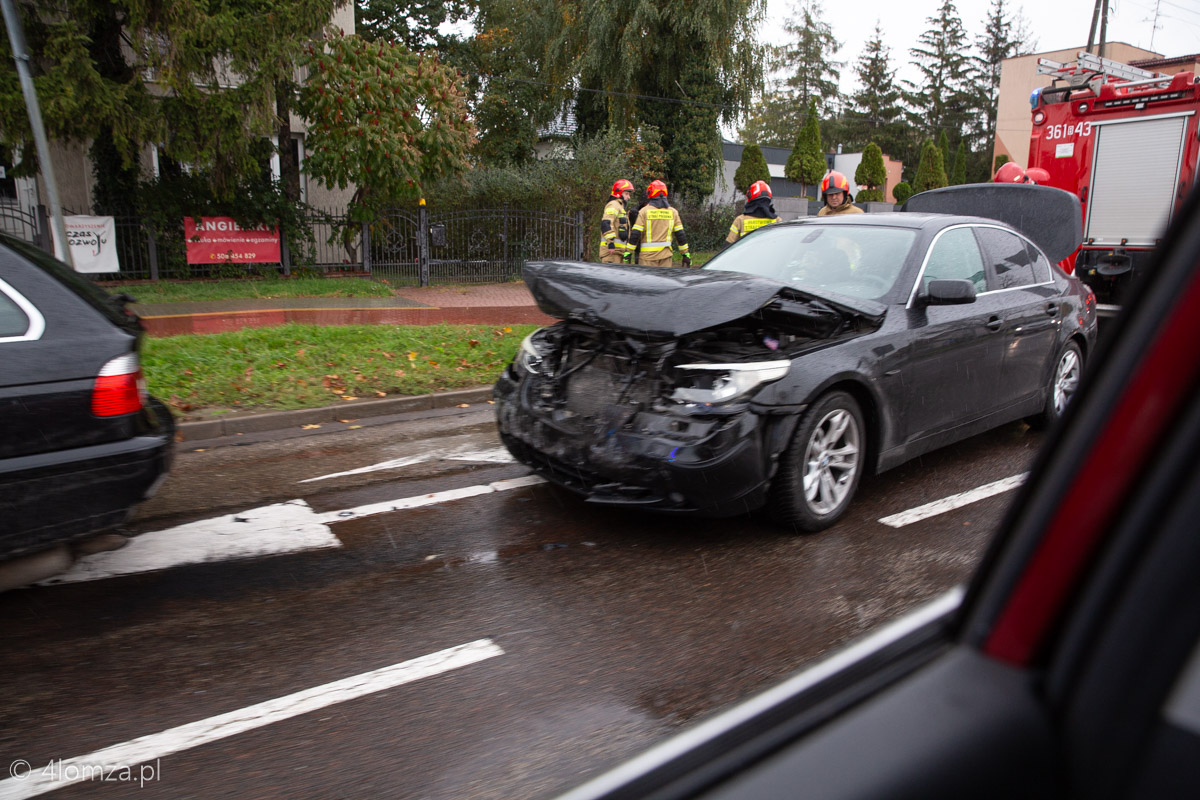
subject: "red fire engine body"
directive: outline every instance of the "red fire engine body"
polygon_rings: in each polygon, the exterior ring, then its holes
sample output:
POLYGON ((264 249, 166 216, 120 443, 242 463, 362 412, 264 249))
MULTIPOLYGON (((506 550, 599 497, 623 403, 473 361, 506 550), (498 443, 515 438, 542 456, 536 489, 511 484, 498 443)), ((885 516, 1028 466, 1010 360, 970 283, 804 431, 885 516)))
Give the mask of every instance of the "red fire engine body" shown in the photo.
POLYGON ((1053 86, 1032 93, 1032 127, 1028 166, 1046 169, 1052 185, 1078 195, 1083 207, 1084 242, 1073 258, 1078 276, 1094 290, 1103 310, 1114 310, 1131 279, 1143 271, 1157 242, 1197 180, 1200 145, 1197 125, 1200 118, 1200 77, 1189 71, 1170 76, 1147 72, 1081 51, 1074 66, 1040 58, 1038 72, 1054 76, 1053 86))

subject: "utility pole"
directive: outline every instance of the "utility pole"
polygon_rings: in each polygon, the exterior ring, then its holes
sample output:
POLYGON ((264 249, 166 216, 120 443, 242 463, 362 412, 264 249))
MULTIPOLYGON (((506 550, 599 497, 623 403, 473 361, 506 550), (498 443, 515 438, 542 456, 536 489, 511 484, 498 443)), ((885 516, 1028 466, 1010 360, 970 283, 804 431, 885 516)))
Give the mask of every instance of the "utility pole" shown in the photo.
POLYGON ((22 26, 13 0, 0 0, 0 6, 2 10, 31 126, 33 131, 40 169, 46 186, 51 210, 51 222, 55 255, 60 260, 73 267, 73 262, 67 240, 65 226, 58 194, 57 185, 47 139, 30 67, 30 57, 27 50, 22 26))
POLYGON ((1095 6, 1092 19, 1086 48, 1087 52, 1092 53, 1098 24, 1101 13, 1104 0, 1096 0, 1095 6))
POLYGON ((1109 9, 1109 0, 1103 0, 1103 7, 1101 15, 1099 42, 1099 54, 1101 58, 1106 57, 1106 46, 1107 40, 1106 36, 1107 24, 1107 20, 1109 9))
POLYGON ((1155 34, 1158 28, 1157 21, 1159 17, 1161 4, 1161 0, 1156 0, 1154 15, 1152 22, 1152 31, 1149 50, 1154 50, 1153 42, 1155 34))

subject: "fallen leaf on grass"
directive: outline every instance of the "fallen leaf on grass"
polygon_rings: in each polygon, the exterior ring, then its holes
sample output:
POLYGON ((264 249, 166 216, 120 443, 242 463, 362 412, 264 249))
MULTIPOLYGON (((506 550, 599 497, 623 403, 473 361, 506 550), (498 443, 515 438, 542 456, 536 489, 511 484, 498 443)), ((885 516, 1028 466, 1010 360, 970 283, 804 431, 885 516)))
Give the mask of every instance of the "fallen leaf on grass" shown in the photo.
POLYGON ((341 399, 349 401, 359 399, 355 396, 343 395, 341 399))
POLYGON ((394 371, 394 375, 398 377, 402 377, 405 375, 405 371, 401 369, 398 369, 394 371))
POLYGON ((376 390, 375 394, 376 394, 377 397, 386 397, 387 393, 382 391, 376 390))
POLYGON ((305 430, 317 429, 321 428, 321 424, 305 424, 300 427, 305 430))
POLYGON ((418 358, 418 354, 413 351, 407 353, 408 360, 411 362, 414 361, 418 358))

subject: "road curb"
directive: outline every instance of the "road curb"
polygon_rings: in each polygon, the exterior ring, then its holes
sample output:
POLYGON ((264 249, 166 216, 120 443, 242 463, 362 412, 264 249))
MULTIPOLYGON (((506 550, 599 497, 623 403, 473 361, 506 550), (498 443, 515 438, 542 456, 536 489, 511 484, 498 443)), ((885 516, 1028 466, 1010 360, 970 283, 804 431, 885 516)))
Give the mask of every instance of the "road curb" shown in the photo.
POLYGON ((337 405, 308 409, 260 413, 233 414, 216 419, 177 422, 177 441, 197 441, 241 434, 279 430, 311 424, 319 424, 352 418, 357 419, 456 407, 463 404, 483 403, 492 399, 492 386, 415 396, 345 402, 337 405))

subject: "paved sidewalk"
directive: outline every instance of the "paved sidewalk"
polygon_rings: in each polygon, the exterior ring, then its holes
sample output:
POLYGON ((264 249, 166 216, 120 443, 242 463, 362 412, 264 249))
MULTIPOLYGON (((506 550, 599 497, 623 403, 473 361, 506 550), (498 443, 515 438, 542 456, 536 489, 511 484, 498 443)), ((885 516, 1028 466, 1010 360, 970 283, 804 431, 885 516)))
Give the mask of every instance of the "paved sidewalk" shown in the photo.
POLYGON ((133 306, 150 336, 210 333, 294 323, 326 325, 370 324, 420 325, 435 324, 548 324, 554 320, 541 312, 523 282, 472 286, 416 287, 398 289, 395 298, 308 298, 242 299, 200 302, 137 304, 133 306))

